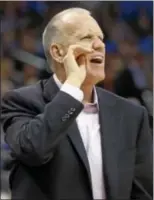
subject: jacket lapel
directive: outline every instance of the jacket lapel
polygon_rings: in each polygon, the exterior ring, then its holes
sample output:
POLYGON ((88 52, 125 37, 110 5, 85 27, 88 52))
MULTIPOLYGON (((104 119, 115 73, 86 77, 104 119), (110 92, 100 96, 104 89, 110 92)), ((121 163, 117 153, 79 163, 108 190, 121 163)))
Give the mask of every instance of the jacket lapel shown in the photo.
POLYGON ((80 160, 81 160, 82 163, 86 170, 90 184, 90 188, 91 186, 91 180, 90 169, 88 160, 85 148, 84 149, 84 145, 82 139, 80 135, 79 128, 78 130, 77 123, 75 122, 69 127, 68 132, 68 138, 69 138, 71 143, 72 143, 74 149, 78 155, 80 160))
POLYGON ((102 143, 103 169, 104 174, 106 191, 107 195, 107 198, 112 199, 116 199, 118 190, 118 154, 120 142, 119 143, 120 133, 120 129, 122 121, 122 113, 118 110, 116 106, 116 102, 115 98, 113 98, 111 94, 106 91, 102 90, 101 88, 97 88, 98 99, 99 103, 99 113, 100 127, 102 143))

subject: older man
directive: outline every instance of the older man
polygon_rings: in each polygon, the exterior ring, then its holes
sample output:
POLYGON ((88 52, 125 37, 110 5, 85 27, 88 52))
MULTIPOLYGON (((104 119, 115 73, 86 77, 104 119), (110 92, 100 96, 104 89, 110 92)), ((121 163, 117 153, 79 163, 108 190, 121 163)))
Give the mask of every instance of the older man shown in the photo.
POLYGON ((105 46, 103 40, 103 34, 99 26, 87 10, 79 8, 73 8, 64 11, 56 15, 48 24, 43 34, 43 43, 46 56, 50 66, 55 74, 48 80, 41 81, 35 85, 26 87, 8 92, 3 99, 2 108, 3 127, 6 134, 6 140, 11 149, 15 162, 10 178, 10 184, 12 192, 12 199, 37 200, 61 200, 65 199, 69 200, 78 199, 86 200, 95 199, 103 199, 126 200, 132 197, 137 197, 152 198, 152 139, 149 133, 147 114, 144 108, 133 104, 113 94, 99 88, 94 85, 105 78, 104 68, 105 58, 105 46))

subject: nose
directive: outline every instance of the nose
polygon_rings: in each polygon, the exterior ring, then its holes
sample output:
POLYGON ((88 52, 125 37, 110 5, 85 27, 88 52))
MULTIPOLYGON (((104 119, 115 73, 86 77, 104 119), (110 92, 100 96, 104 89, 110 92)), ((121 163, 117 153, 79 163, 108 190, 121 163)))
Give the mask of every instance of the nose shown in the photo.
POLYGON ((101 39, 99 38, 95 38, 93 42, 92 46, 94 50, 99 50, 100 48, 100 50, 104 49, 105 45, 101 39))

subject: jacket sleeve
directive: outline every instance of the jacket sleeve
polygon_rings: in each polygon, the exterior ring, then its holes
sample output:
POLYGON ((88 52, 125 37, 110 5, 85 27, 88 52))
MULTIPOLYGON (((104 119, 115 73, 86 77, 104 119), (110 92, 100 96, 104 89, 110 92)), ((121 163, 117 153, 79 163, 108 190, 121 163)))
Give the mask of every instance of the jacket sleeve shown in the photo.
POLYGON ((144 199, 154 199, 152 198, 153 192, 153 172, 152 156, 153 152, 152 143, 152 136, 149 129, 148 116, 145 108, 143 108, 143 114, 142 116, 140 128, 138 136, 137 145, 136 160, 135 181, 134 181, 137 186, 142 192, 142 195, 144 192, 144 199))
POLYGON ((9 91, 4 97, 2 101, 2 116, 3 127, 5 134, 5 139, 9 146, 14 157, 22 162, 27 165, 34 166, 38 166, 46 163, 52 158, 54 154, 54 150, 60 139, 64 137, 67 129, 72 123, 81 111, 83 107, 82 103, 81 103, 65 92, 59 91, 52 101, 45 105, 43 112, 39 114, 35 112, 32 108, 30 110, 29 102, 25 102, 25 99, 21 96, 19 92, 13 91, 9 91))

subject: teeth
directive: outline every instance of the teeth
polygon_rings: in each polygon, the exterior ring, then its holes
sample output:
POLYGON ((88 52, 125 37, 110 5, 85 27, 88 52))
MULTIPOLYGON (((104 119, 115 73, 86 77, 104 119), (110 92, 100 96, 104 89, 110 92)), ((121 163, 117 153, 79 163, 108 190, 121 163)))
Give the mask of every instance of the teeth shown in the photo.
POLYGON ((93 59, 97 59, 102 60, 102 57, 98 56, 93 58, 93 59))
POLYGON ((102 61, 102 57, 98 56, 94 57, 91 59, 91 62, 96 63, 101 63, 102 61))

